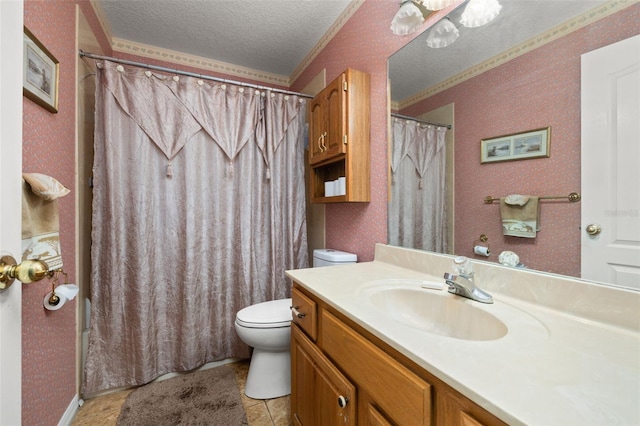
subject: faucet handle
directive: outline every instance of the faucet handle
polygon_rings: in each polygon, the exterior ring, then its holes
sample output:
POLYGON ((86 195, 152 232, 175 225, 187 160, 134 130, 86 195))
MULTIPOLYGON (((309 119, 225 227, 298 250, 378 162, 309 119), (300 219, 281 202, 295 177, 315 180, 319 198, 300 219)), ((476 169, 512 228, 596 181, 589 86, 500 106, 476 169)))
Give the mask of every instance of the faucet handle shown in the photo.
POLYGON ((448 272, 445 272, 444 275, 444 279, 447 281, 455 281, 457 278, 457 276, 448 272))

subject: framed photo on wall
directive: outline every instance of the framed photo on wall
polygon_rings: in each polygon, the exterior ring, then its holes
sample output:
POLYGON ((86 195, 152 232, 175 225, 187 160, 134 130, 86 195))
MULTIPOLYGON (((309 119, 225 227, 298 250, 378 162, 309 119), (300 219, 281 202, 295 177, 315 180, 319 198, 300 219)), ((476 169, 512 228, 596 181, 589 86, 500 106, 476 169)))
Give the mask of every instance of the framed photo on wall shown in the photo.
POLYGON ((59 62, 33 34, 24 26, 23 47, 24 51, 23 56, 23 95, 27 97, 51 112, 57 113, 58 109, 58 92, 59 70, 59 62))
POLYGON ((550 147, 551 127, 547 127, 519 133, 507 135, 481 140, 481 164, 493 162, 498 162, 537 158, 550 157, 550 147))

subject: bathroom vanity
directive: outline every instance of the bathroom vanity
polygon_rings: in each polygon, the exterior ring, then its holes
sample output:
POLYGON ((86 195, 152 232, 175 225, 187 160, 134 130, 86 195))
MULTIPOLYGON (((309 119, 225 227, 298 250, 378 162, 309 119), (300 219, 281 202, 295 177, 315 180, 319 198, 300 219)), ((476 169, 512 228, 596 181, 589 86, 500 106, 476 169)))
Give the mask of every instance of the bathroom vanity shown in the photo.
POLYGON ((480 263, 474 264, 479 286, 493 295, 494 304, 483 304, 448 293, 446 286, 438 290, 444 272, 451 271, 451 256, 381 245, 376 246, 375 261, 342 266, 288 271, 287 275, 293 280, 292 371, 291 413, 294 424, 311 425, 342 424, 405 425, 582 424, 639 424, 640 420, 640 293, 562 277, 480 263))

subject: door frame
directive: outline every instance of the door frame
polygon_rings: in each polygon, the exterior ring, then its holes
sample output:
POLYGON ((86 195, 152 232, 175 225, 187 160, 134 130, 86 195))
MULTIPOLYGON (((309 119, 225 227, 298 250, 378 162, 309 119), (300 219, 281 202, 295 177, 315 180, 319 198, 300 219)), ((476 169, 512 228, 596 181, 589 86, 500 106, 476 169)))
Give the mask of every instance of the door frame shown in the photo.
MULTIPOLYGON (((23 52, 22 48, 24 7, 23 0, 1 0, 0 5, 0 49, 2 56, 0 63, 0 138, 0 189, 3 201, 0 205, 0 251, 10 252, 15 257, 21 254, 21 198, 22 140, 22 74, 23 52), (5 200, 15 200, 14 204, 5 200)), ((22 404, 21 387, 21 376, 22 364, 21 359, 22 343, 21 334, 22 294, 21 283, 16 280, 12 286, 0 293, 0 425, 19 425, 21 421, 22 404)))

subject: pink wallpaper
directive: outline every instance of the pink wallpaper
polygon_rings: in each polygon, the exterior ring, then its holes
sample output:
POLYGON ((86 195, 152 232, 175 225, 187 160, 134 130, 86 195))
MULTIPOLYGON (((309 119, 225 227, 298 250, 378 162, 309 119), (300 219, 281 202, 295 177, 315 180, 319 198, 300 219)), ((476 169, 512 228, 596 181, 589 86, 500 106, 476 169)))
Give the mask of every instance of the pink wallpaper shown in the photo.
MULTIPOLYGON (((54 177, 71 190, 70 194, 60 199, 60 231, 64 269, 69 275, 70 284, 75 282, 75 58, 75 1, 61 0, 53 2, 27 0, 24 4, 24 24, 47 48, 59 60, 59 111, 54 115, 28 99, 23 97, 23 171, 44 173, 54 177)), ((22 286, 22 423, 28 425, 56 425, 76 393, 76 300, 72 301, 57 311, 46 311, 43 306, 43 298, 50 290, 48 279, 43 281, 22 286)))
POLYGON ((487 205, 482 201, 487 195, 498 197, 516 193, 535 195, 567 195, 572 191, 580 192, 580 55, 639 33, 640 3, 604 19, 403 110, 402 114, 417 115, 449 103, 455 102, 455 240, 456 253, 474 257, 472 247, 481 234, 487 234, 492 253, 489 259, 495 261, 502 250, 514 250, 525 265, 534 269, 575 276, 580 276, 580 204, 563 201, 542 201, 540 215, 541 230, 534 239, 503 236, 498 204, 487 205), (551 126, 551 139, 550 158, 535 159, 480 165, 480 139, 551 126))

